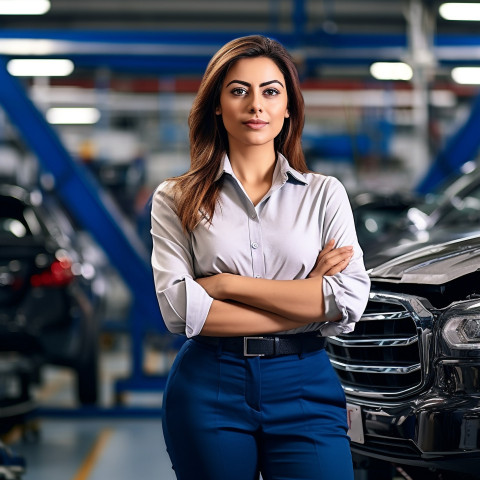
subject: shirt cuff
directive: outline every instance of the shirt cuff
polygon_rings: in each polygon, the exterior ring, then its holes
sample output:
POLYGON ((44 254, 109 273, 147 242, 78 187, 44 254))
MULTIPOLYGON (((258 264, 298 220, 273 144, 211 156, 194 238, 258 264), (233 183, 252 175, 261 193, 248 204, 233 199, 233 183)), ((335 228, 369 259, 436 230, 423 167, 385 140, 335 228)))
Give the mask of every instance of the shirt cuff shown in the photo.
POLYGON ((199 284, 189 277, 185 277, 183 280, 163 291, 159 296, 159 303, 163 318, 169 330, 173 333, 183 333, 189 338, 197 335, 201 332, 211 306, 213 300, 199 284))
POLYGON ((332 278, 328 276, 323 276, 323 290, 326 322, 321 325, 320 330, 323 336, 328 336, 353 331, 355 322, 350 319, 344 296, 344 287, 342 287, 332 278), (340 313, 341 317, 338 321, 329 321, 338 317, 340 313))

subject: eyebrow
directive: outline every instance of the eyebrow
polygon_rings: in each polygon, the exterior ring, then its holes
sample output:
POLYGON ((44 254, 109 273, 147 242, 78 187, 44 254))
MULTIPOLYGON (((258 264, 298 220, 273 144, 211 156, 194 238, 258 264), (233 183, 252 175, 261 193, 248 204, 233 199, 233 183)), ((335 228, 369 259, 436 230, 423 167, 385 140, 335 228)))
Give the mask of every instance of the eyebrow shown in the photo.
MULTIPOLYGON (((232 80, 225 86, 227 87, 233 83, 238 83, 245 86, 250 87, 251 87, 251 84, 247 82, 239 80, 232 80)), ((263 87, 271 84, 276 83, 280 84, 283 88, 285 88, 283 84, 278 80, 269 80, 271 81, 264 82, 259 85, 261 87, 263 87)))

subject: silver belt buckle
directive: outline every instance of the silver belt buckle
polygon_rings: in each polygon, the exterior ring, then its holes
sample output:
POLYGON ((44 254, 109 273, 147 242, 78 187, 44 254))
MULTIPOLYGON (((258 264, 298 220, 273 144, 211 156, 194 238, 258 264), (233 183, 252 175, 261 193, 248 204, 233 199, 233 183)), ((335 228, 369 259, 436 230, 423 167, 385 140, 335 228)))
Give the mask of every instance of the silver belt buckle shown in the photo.
POLYGON ((264 337, 260 337, 256 336, 257 337, 244 337, 244 347, 243 352, 244 356, 251 357, 258 357, 265 356, 265 354, 256 354, 248 353, 248 340, 261 339, 265 338, 264 337))

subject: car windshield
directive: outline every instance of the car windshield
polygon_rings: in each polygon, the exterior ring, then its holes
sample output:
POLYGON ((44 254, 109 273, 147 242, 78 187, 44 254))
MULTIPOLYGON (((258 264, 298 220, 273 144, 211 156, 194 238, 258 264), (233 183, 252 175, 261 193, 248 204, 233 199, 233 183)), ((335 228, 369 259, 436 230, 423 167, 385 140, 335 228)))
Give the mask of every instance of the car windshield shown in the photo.
POLYGON ((450 207, 439 221, 444 224, 470 224, 473 222, 478 222, 480 219, 480 185, 475 186, 477 187, 462 197, 460 196, 456 196, 450 199, 450 207))
POLYGON ((408 217, 412 223, 417 224, 417 220, 425 221, 427 227, 440 224, 447 225, 451 225, 466 224, 471 222, 480 220, 480 178, 478 174, 474 176, 468 174, 458 178, 445 188, 433 193, 426 195, 424 199, 416 204, 413 209, 409 212, 408 217))

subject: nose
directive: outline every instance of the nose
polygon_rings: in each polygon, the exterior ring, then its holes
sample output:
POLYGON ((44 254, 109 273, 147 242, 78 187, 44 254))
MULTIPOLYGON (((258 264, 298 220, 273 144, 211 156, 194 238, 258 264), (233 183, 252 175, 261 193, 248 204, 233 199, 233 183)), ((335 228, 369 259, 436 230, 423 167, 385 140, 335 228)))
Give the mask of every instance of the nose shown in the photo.
POLYGON ((253 94, 252 96, 250 108, 249 109, 250 113, 253 113, 262 112, 262 105, 260 99, 262 98, 257 94, 253 94))

